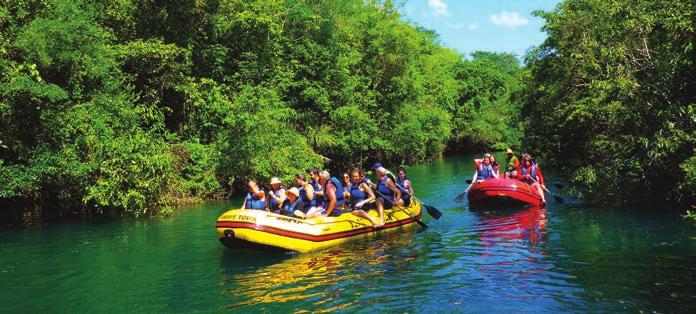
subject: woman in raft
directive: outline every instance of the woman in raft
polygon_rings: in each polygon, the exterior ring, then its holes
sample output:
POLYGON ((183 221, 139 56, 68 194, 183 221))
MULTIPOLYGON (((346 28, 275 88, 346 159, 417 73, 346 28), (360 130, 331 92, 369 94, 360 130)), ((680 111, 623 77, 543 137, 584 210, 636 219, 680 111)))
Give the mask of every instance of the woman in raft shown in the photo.
POLYGON ((351 172, 352 180, 349 189, 350 203, 353 209, 352 214, 369 220, 372 223, 373 227, 380 227, 384 225, 383 209, 379 211, 375 195, 369 185, 364 179, 364 172, 360 169, 355 169, 351 172), (372 209, 378 209, 379 218, 379 222, 367 213, 372 209))
POLYGON ((538 193, 542 200, 542 206, 546 204, 544 192, 542 188, 544 185, 544 179, 540 169, 538 167, 533 161, 532 156, 528 154, 524 154, 522 163, 517 171, 517 178, 522 181, 538 189, 538 193))
POLYGON ((266 210, 266 204, 265 193, 262 188, 259 188, 256 180, 250 178, 247 183, 248 188, 248 192, 246 197, 242 206, 243 209, 249 209, 266 210))

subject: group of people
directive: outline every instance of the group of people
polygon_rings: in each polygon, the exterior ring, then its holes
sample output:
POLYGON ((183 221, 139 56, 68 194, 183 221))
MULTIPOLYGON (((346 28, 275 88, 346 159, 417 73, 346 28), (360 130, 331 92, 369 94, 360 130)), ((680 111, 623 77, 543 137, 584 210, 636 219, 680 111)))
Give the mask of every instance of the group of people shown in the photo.
MULTIPOLYGON (((516 157, 512 149, 507 149, 506 167, 504 172, 502 178, 518 179, 538 189, 543 204, 547 203, 543 192, 544 184, 544 180, 541 171, 530 154, 524 152, 521 156, 522 162, 516 157)), ((500 178, 500 164, 496 161, 495 157, 487 152, 482 159, 475 159, 474 162, 476 167, 476 171, 472 179, 472 183, 494 178, 500 178)))
POLYGON ((309 182, 303 173, 296 174, 294 180, 294 186, 288 189, 283 186, 281 181, 276 176, 270 179, 268 193, 261 188, 256 180, 252 179, 247 181, 248 193, 241 208, 250 209, 267 210, 279 214, 304 218, 312 218, 322 216, 331 216, 335 217, 347 212, 370 221, 375 228, 385 225, 384 210, 397 206, 406 206, 410 204, 413 193, 412 183, 408 179, 404 168, 400 167, 397 178, 377 161, 372 168, 377 179, 376 185, 367 177, 362 169, 357 168, 348 173, 343 173, 343 182, 331 175, 328 170, 310 169, 309 174, 309 182), (371 210, 377 210, 379 221, 367 213, 371 210))

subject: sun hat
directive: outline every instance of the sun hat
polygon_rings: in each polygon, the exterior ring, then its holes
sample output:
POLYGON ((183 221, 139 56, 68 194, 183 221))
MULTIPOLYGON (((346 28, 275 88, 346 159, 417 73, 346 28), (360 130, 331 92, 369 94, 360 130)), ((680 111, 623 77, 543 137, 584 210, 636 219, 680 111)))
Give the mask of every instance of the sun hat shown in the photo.
POLYGON ((376 162, 372 165, 371 169, 375 169, 378 168, 383 167, 381 163, 380 162, 376 162))
POLYGON ((291 188, 287 190, 286 189, 286 193, 290 193, 295 195, 296 197, 300 197, 299 196, 300 193, 298 188, 294 187, 291 188))
POLYGON ((282 184, 282 182, 280 181, 278 177, 272 177, 270 181, 270 184, 282 184))
POLYGON ((508 154, 513 154, 513 153, 512 149, 508 148, 506 152, 508 154))

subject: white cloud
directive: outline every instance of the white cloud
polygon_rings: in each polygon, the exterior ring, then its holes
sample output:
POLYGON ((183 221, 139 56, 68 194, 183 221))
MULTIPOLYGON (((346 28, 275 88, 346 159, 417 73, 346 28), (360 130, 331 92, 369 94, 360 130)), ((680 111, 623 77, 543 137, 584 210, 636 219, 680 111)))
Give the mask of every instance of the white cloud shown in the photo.
POLYGON ((467 26, 467 27, 470 31, 474 31, 474 30, 478 29, 479 26, 478 23, 472 23, 467 26))
POLYGON ((428 0, 428 7, 432 10, 432 14, 435 16, 440 16, 442 15, 447 16, 451 15, 448 9, 447 3, 446 5, 443 1, 444 0, 428 0))
POLYGON ((510 12, 503 11, 499 15, 495 14, 491 15, 490 19, 494 24, 502 26, 514 28, 522 25, 526 25, 530 22, 528 20, 520 16, 519 12, 510 12))

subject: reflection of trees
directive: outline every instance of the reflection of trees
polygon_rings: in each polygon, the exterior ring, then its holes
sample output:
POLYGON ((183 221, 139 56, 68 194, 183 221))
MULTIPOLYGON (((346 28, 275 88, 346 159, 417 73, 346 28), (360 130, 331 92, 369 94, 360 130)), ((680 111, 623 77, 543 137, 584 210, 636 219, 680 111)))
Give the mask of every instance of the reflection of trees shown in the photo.
POLYGON ((584 293, 579 295, 595 309, 604 312, 696 312, 695 291, 696 268, 694 264, 696 257, 696 242, 691 239, 694 235, 694 229, 679 218, 661 213, 638 213, 626 210, 598 209, 579 207, 565 207, 562 218, 554 222, 555 233, 558 238, 552 243, 552 251, 564 253, 554 257, 556 265, 572 275, 572 282, 582 286, 584 293))
POLYGON ((409 265, 393 265, 403 263, 408 264, 410 260, 401 256, 394 256, 394 248, 407 248, 415 231, 409 230, 402 233, 386 234, 370 240, 349 244, 330 250, 299 254, 272 254, 242 251, 224 256, 222 262, 223 269, 222 280, 231 302, 230 307, 246 309, 260 307, 266 310, 270 308, 287 311, 294 308, 312 306, 326 310, 336 310, 343 309, 360 300, 359 296, 371 290, 369 277, 380 278, 393 267, 402 271, 409 269, 409 265))

